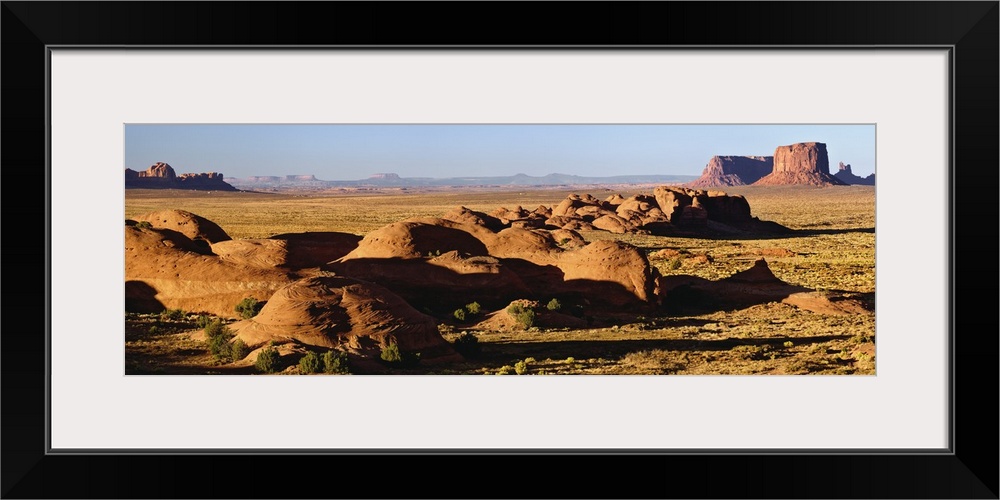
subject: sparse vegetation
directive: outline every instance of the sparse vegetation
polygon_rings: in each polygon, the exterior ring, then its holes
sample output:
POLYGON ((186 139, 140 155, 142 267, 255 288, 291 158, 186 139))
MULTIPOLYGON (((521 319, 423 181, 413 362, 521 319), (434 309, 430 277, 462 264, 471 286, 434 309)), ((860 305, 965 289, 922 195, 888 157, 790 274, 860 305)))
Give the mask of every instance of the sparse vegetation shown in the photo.
POLYGON ((324 372, 330 374, 348 374, 349 372, 347 353, 336 351, 327 351, 322 355, 323 369, 324 372))
POLYGON ((514 368, 516 375, 522 375, 528 373, 528 364, 522 360, 515 363, 514 368))
POLYGON ((546 306, 549 311, 559 311, 562 307, 561 303, 555 297, 548 302, 547 306, 546 306))
POLYGON ((678 257, 673 257, 668 263, 667 267, 671 270, 676 270, 682 267, 682 260, 678 257))
POLYGON ((453 315, 457 321, 465 321, 466 319, 466 313, 465 309, 458 309, 454 311, 453 315))
POLYGON ((473 302, 465 305, 465 310, 471 315, 475 316, 481 314, 481 305, 477 302, 473 302))
POLYGON ((463 332, 454 342, 453 347, 458 353, 466 357, 477 357, 481 352, 481 348, 478 337, 471 332, 463 332))
POLYGON ((267 346, 259 352, 254 366, 259 371, 263 373, 274 373, 278 368, 280 356, 277 350, 274 346, 267 346))
POLYGON ((301 373, 308 374, 316 373, 320 371, 320 358, 314 351, 309 351, 299 360, 298 367, 301 373))
POLYGON ((204 331, 207 337, 207 343, 210 354, 218 361, 236 361, 246 356, 246 345, 240 340, 238 345, 235 345, 230 342, 235 336, 233 332, 219 319, 215 319, 204 326, 204 331), (234 347, 240 350, 234 352, 234 347))
POLYGON ((510 365, 504 365, 497 370, 496 375, 511 375, 516 374, 516 368, 510 365))
POLYGON ((160 313, 160 317, 161 321, 179 321, 184 319, 186 315, 184 311, 180 309, 166 309, 160 313))
POLYGON ((136 223, 136 227, 142 229, 150 229, 154 226, 148 221, 139 221, 136 223))
POLYGON ((514 318, 523 329, 527 330, 533 327, 536 318, 536 314, 534 310, 519 303, 513 303, 506 310, 507 314, 514 318))
POLYGON ((264 304, 251 297, 243 298, 235 307, 235 311, 243 318, 248 319, 252 318, 258 314, 263 306, 264 304))
POLYGON ((249 352, 249 348, 242 339, 237 338, 236 340, 231 343, 229 348, 230 352, 230 359, 234 362, 241 360, 246 357, 249 352))
POLYGON ((420 357, 420 353, 414 353, 402 351, 394 341, 381 349, 380 357, 383 361, 391 365, 396 365, 402 367, 411 367, 419 363, 420 357))

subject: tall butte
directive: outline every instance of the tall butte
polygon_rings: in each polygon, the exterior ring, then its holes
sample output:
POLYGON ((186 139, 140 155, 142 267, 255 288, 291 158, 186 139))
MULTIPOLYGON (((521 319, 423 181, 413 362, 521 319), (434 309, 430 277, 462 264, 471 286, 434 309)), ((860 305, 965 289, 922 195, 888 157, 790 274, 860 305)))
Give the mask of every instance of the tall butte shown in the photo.
POLYGON ((847 184, 829 173, 829 162, 826 144, 817 142, 807 142, 777 147, 773 157, 773 168, 772 172, 753 183, 753 185, 811 185, 818 186, 845 185, 847 184))

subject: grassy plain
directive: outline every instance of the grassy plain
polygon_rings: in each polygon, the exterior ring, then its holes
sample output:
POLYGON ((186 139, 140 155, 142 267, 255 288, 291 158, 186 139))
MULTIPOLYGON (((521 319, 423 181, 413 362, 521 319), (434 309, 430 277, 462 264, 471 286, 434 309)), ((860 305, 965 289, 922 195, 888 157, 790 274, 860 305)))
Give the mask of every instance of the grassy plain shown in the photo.
MULTIPOLYGON (((448 368, 418 368, 401 373, 512 373, 519 361, 524 374, 875 374, 874 314, 831 316, 804 311, 790 305, 773 303, 701 315, 598 318, 595 328, 577 330, 475 331, 482 346, 482 356, 448 368)), ((789 283, 815 289, 853 292, 865 300, 875 300, 875 188, 870 186, 824 187, 741 187, 725 188, 726 193, 745 195, 756 218, 774 221, 795 230, 795 234, 761 239, 706 239, 613 234, 601 231, 580 233, 589 241, 612 238, 628 242, 650 253, 650 262, 663 274, 687 274, 717 280, 749 267, 756 258, 764 257, 776 276, 789 283)), ((440 216, 458 205, 489 213, 497 208, 554 206, 571 193, 589 193, 602 199, 614 194, 652 193, 653 186, 585 187, 558 189, 492 189, 341 191, 288 193, 210 192, 167 190, 126 190, 125 218, 163 209, 184 209, 215 221, 235 239, 267 237, 284 232, 337 231, 362 235, 390 223, 413 216, 440 216)), ((186 341, 187 322, 161 322, 149 317, 134 317, 126 323, 127 369, 134 373, 249 373, 248 368, 237 364, 227 367, 213 363, 204 348, 186 341), (148 328, 159 325, 154 336, 148 328)), ((453 341, 468 328, 446 323, 439 327, 446 340, 453 341)))

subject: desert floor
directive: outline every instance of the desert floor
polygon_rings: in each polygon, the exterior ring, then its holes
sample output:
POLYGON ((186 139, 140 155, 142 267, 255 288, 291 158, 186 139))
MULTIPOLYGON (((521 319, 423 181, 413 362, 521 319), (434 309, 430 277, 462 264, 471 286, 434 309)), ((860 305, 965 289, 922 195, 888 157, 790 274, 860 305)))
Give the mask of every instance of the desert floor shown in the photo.
MULTIPOLYGON (((814 313, 778 302, 703 314, 681 314, 666 309, 654 317, 598 317, 597 326, 614 322, 613 326, 573 330, 533 328, 525 331, 473 331, 482 346, 481 356, 460 364, 395 370, 402 374, 711 374, 875 374, 875 314, 830 315, 814 313)), ((580 232, 587 241, 615 238, 643 249, 663 275, 686 274, 717 280, 747 268, 763 256, 775 275, 786 282, 818 290, 845 291, 875 308, 875 188, 871 186, 821 187, 742 187, 723 188, 727 193, 745 195, 756 218, 777 222, 796 231, 794 235, 761 239, 699 239, 628 234, 620 235, 602 231, 580 232)), ((288 232, 335 231, 361 235, 390 223, 414 216, 440 216, 458 205, 489 213, 500 207, 533 209, 539 205, 555 206, 570 193, 588 193, 602 199, 614 194, 652 193, 653 186, 584 186, 560 189, 396 189, 274 193, 159 190, 125 190, 125 219, 164 208, 191 211, 220 225, 233 238, 260 238, 288 232)), ((179 319, 128 313, 125 320, 126 374, 255 374, 249 362, 217 363, 197 336, 196 316, 187 315, 179 319)), ((438 329, 450 342, 469 329, 453 322, 443 322, 438 329)), ((298 373, 293 365, 282 373, 298 373)))

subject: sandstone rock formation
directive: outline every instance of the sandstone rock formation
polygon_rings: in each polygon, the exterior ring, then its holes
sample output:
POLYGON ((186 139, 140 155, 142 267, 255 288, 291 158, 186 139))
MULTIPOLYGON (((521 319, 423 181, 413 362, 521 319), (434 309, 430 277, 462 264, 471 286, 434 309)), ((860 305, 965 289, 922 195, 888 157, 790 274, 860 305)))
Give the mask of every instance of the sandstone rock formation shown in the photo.
POLYGON ((850 164, 845 164, 841 161, 839 164, 839 170, 837 174, 834 174, 835 177, 847 184, 854 185, 875 185, 875 174, 873 173, 866 177, 861 177, 852 173, 850 164))
POLYGON ((565 229, 557 229, 555 235, 547 230, 510 227, 495 233, 484 226, 431 218, 413 218, 370 232, 351 253, 323 267, 340 275, 350 276, 381 284, 419 307, 459 307, 473 300, 485 305, 498 306, 520 298, 550 299, 554 297, 612 307, 648 306, 656 302, 654 281, 656 274, 643 253, 629 245, 608 241, 587 244, 579 234, 565 229))
POLYGON ((229 240, 232 238, 219 226, 210 220, 187 211, 173 209, 153 212, 135 217, 135 220, 149 222, 152 227, 176 231, 197 242, 202 241, 211 244, 229 240))
POLYGON ((842 181, 829 173, 829 162, 826 144, 817 142, 809 142, 777 147, 775 151, 773 172, 753 183, 753 185, 812 185, 816 186, 845 185, 842 181))
POLYGON ((356 248, 361 237, 353 234, 332 232, 317 232, 313 233, 292 233, 276 235, 265 239, 246 239, 222 241, 211 245, 211 250, 223 260, 246 266, 284 268, 290 270, 301 270, 307 268, 316 268, 344 256, 356 248))
POLYGON ((294 342, 310 347, 317 347, 344 351, 361 360, 377 360, 382 348, 394 342, 401 351, 421 353, 421 363, 455 362, 463 360, 439 334, 435 319, 419 312, 398 296, 382 286, 350 278, 331 276, 317 276, 296 281, 276 291, 255 317, 232 324, 229 328, 252 349, 273 342, 279 344, 294 342))
POLYGON ((690 188, 698 188, 747 185, 752 184, 772 171, 775 157, 767 156, 713 156, 706 166, 700 178, 685 185, 690 188))
POLYGON ((125 234, 125 311, 156 312, 166 308, 213 314, 221 317, 236 318, 234 306, 247 296, 265 302, 274 291, 292 281, 288 273, 279 269, 249 266, 244 262, 232 262, 215 255, 203 239, 201 244, 175 229, 140 227, 135 220, 126 221, 125 234))
POLYGON ((225 182, 223 174, 214 172, 204 173, 186 173, 178 176, 170 165, 162 162, 157 162, 144 171, 139 172, 125 168, 125 188, 172 189, 208 190, 229 191, 236 191, 235 187, 225 182))
POLYGON ((735 233, 751 231, 774 233, 787 232, 787 228, 752 217, 749 204, 743 196, 729 195, 721 191, 699 190, 680 187, 661 186, 654 189, 653 194, 639 194, 626 198, 616 194, 603 201, 589 195, 571 194, 551 210, 552 216, 545 220, 543 228, 550 230, 558 228, 577 231, 598 229, 620 234, 636 232, 664 235, 694 235, 714 232, 735 233))

